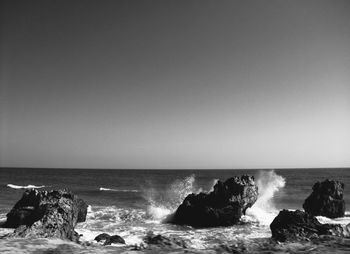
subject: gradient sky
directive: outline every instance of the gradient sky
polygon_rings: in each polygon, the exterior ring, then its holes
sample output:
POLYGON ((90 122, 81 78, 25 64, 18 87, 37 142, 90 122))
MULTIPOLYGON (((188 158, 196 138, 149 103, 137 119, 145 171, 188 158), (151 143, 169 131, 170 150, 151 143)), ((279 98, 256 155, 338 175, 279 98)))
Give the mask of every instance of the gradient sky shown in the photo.
POLYGON ((268 168, 291 167, 350 167, 350 1, 190 1, 96 1, 5 1, 1 0, 1 56, 0 155, 0 166, 27 167, 133 168, 268 168))

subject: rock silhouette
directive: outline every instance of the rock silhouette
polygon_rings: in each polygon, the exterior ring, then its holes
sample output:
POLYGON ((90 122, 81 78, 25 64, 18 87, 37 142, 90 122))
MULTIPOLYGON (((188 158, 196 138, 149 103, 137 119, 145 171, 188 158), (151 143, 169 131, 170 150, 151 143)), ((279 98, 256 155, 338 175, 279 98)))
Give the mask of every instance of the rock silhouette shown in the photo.
POLYGON ((170 248, 175 248, 173 249, 180 248, 187 248, 187 245, 185 241, 179 238, 175 237, 167 237, 160 235, 161 234, 156 235, 151 231, 149 231, 143 240, 149 247, 153 247, 170 248))
POLYGON ((308 213, 315 216, 323 216, 331 218, 342 217, 345 215, 345 202, 343 198, 344 183, 337 181, 327 179, 326 181, 320 182, 315 183, 313 187, 313 191, 310 195, 305 201, 303 205, 304 210, 308 213))
POLYGON ((71 240, 74 241, 78 241, 79 235, 73 230, 77 223, 85 221, 87 212, 87 205, 83 200, 78 198, 68 191, 64 190, 40 191, 33 189, 24 192, 22 197, 7 215, 7 220, 3 226, 10 228, 16 228, 13 234, 9 235, 15 237, 38 237, 48 238, 52 237, 71 240))
POLYGON ((238 223, 242 215, 245 214, 246 209, 252 206, 256 202, 258 195, 258 188, 255 183, 253 176, 244 175, 240 177, 233 177, 228 179, 224 182, 220 181, 216 183, 212 192, 208 193, 191 194, 187 196, 183 202, 178 208, 171 218, 168 219, 168 222, 182 225, 188 225, 199 228, 202 227, 228 226, 238 223))
POLYGON ((121 237, 118 235, 112 235, 112 236, 108 234, 104 233, 101 234, 97 236, 96 236, 94 240, 98 241, 96 242, 104 241, 104 244, 102 245, 110 245, 116 243, 125 244, 125 240, 121 237))
POLYGON ((344 228, 340 225, 336 224, 322 224, 313 216, 309 214, 299 210, 293 211, 281 210, 278 215, 273 221, 270 226, 272 234, 272 238, 278 241, 284 242, 285 241, 290 241, 307 240, 311 238, 316 238, 322 235, 348 236, 348 227, 344 228))

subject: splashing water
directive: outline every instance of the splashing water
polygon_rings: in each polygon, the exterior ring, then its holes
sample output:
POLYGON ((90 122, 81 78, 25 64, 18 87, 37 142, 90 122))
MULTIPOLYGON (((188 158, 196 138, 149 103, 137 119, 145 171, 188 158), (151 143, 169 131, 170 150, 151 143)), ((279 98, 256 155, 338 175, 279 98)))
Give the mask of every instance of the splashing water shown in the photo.
POLYGON ((211 184, 208 192, 210 192, 214 191, 214 187, 220 179, 216 179, 212 180, 212 183, 211 184))
POLYGON ((248 209, 246 213, 249 217, 263 225, 269 225, 277 214, 278 211, 275 207, 273 200, 274 196, 279 190, 285 186, 285 180, 282 176, 278 175, 272 170, 270 171, 260 171, 256 181, 258 188, 259 194, 258 198, 256 202, 252 207, 248 209))
POLYGON ((146 197, 145 197, 149 204, 147 210, 147 215, 151 218, 160 221, 173 212, 174 212, 186 197, 188 195, 192 193, 197 193, 202 191, 202 189, 196 189, 194 185, 195 181, 195 175, 193 174, 183 179, 177 180, 170 186, 168 190, 162 193, 156 192, 152 189, 146 190, 146 197))

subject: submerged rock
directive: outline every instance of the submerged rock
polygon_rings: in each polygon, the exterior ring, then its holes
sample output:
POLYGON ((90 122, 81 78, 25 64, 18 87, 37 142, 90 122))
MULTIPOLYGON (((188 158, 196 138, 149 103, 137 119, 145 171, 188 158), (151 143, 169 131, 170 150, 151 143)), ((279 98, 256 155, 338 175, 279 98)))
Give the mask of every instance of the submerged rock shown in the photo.
POLYGON ((151 246, 148 247, 152 247, 169 248, 175 248, 173 249, 180 248, 187 248, 187 245, 185 241, 179 238, 173 237, 167 237, 160 235, 161 234, 156 235, 151 231, 147 233, 147 234, 143 239, 146 244, 151 246))
POLYGON ((94 240, 98 241, 96 242, 104 241, 104 244, 102 245, 109 245, 117 243, 121 244, 125 244, 125 240, 121 237, 118 235, 112 235, 112 236, 108 234, 104 233, 100 234, 101 235, 96 236, 94 240))
POLYGON ((322 235, 345 236, 349 236, 348 227, 343 228, 341 225, 335 224, 321 224, 317 219, 317 218, 309 214, 299 210, 294 211, 282 210, 278 215, 273 221, 270 226, 272 234, 272 238, 278 241, 284 242, 285 241, 290 241, 307 240, 311 238, 316 238, 322 235))
POLYGON ((212 192, 208 193, 191 194, 187 196, 183 202, 169 220, 167 221, 171 223, 183 225, 189 225, 195 227, 204 227, 227 226, 236 224, 245 213, 246 209, 252 206, 256 202, 258 195, 258 188, 255 183, 253 176, 243 175, 244 176, 230 178, 223 182, 219 181, 216 183, 212 192))
POLYGON ((315 216, 325 216, 330 218, 343 217, 345 213, 345 202, 343 198, 344 183, 337 181, 332 180, 332 181, 328 179, 322 182, 318 182, 312 187, 313 191, 310 195, 305 201, 303 205, 304 210, 308 213, 315 216))
POLYGON ((73 230, 77 223, 85 221, 87 212, 87 205, 83 200, 78 198, 71 193, 65 190, 41 191, 33 189, 24 192, 22 197, 7 215, 7 220, 3 226, 9 228, 16 228, 13 234, 9 235, 15 237, 34 237, 47 238, 52 237, 71 240, 78 241, 79 235, 73 230))

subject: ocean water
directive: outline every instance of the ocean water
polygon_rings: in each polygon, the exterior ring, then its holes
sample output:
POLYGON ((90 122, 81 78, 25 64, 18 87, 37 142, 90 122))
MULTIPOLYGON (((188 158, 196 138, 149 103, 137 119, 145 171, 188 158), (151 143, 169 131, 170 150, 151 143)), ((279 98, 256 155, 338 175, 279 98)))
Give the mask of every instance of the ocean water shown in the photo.
MULTIPOLYGON (((56 239, 0 239, 0 253, 132 253, 153 252, 148 250, 138 251, 133 251, 134 246, 140 246, 144 243, 142 239, 149 231, 166 236, 176 236, 185 240, 189 246, 187 253, 218 253, 225 252, 225 246, 238 246, 242 252, 261 253, 263 248, 267 253, 282 253, 286 252, 301 253, 319 253, 323 252, 350 253, 350 243, 346 242, 320 246, 296 244, 288 244, 271 247, 266 247, 271 235, 269 225, 280 209, 302 209, 302 205, 306 197, 311 193, 313 184, 317 181, 328 179, 342 180, 345 184, 345 192, 344 196, 346 203, 350 205, 350 169, 288 169, 254 170, 129 170, 75 169, 14 169, 0 168, 0 221, 6 219, 6 214, 21 197, 25 188, 52 189, 67 188, 85 200, 89 205, 87 218, 86 222, 78 224, 76 230, 81 234, 84 245, 80 245, 56 239), (244 174, 254 175, 259 188, 259 198, 252 208, 248 209, 240 224, 230 227, 222 227, 206 229, 194 229, 190 227, 173 225, 162 223, 165 217, 175 211, 178 206, 188 194, 204 191, 210 191, 218 179, 225 180, 230 177, 244 174), (125 239, 126 245, 101 246, 92 240, 100 233, 117 234, 125 239)), ((317 217, 321 222, 346 224, 350 222, 350 214, 348 211, 345 217, 332 220, 322 217, 317 217)), ((10 229, 0 229, 0 236, 8 233, 10 229)), ((173 252, 182 254, 183 250, 177 250, 173 252)))

